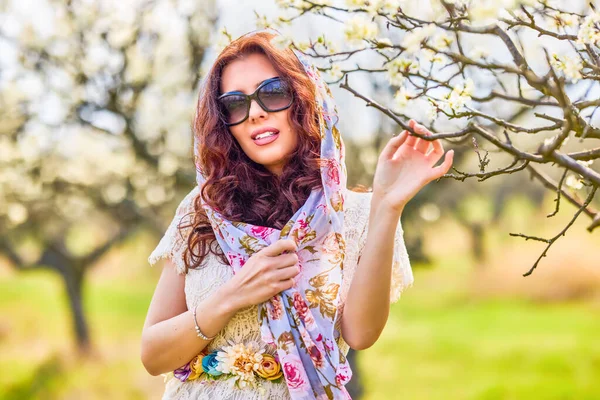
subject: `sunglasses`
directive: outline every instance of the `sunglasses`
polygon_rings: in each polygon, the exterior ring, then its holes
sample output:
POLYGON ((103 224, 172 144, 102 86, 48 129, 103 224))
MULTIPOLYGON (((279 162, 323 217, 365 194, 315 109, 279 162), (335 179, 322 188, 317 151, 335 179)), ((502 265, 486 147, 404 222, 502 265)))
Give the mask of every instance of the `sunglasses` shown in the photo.
POLYGON ((264 111, 271 112, 281 111, 290 107, 293 100, 293 96, 289 85, 278 77, 274 77, 263 81, 252 94, 248 95, 238 91, 228 92, 219 96, 218 100, 222 107, 222 119, 226 126, 231 126, 236 125, 245 121, 249 116, 249 112, 252 99, 255 99, 264 111))

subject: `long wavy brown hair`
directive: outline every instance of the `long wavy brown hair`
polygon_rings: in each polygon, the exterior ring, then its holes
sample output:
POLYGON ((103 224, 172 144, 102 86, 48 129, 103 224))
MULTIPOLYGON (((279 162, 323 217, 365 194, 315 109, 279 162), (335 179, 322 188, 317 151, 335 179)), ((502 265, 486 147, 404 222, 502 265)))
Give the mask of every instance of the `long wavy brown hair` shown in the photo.
POLYGON ((184 256, 186 270, 199 268, 209 251, 221 259, 224 265, 229 262, 218 244, 211 225, 201 205, 200 195, 210 207, 217 210, 230 221, 243 221, 250 224, 281 229, 304 203, 313 190, 322 186, 320 171, 320 133, 315 98, 315 88, 300 62, 291 49, 279 49, 270 42, 276 34, 265 31, 243 36, 229 44, 219 55, 206 77, 199 95, 193 126, 198 155, 196 161, 207 180, 194 200, 194 212, 183 218, 179 225, 180 234, 188 240, 184 256), (290 110, 290 124, 298 136, 298 147, 288 155, 281 175, 277 176, 247 156, 220 118, 221 109, 217 100, 223 68, 231 62, 253 53, 262 53, 269 59, 281 78, 289 84, 294 94, 294 100, 290 110))

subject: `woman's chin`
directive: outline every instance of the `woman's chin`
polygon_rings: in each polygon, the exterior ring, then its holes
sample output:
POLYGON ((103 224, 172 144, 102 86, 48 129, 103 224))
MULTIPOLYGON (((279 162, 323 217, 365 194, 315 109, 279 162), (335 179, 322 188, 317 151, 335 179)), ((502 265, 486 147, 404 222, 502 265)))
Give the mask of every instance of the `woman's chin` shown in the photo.
MULTIPOLYGON (((272 159, 267 160, 263 159, 261 160, 257 160, 256 162, 264 167, 271 172, 276 175, 278 175, 282 172, 283 168, 283 162, 281 161, 277 161, 272 159)), ((281 160, 281 158, 276 159, 281 160)))
POLYGON ((275 167, 282 164, 286 154, 281 151, 278 150, 271 152, 267 155, 268 154, 262 154, 258 157, 254 157, 253 160, 257 163, 261 164, 267 168, 275 167))

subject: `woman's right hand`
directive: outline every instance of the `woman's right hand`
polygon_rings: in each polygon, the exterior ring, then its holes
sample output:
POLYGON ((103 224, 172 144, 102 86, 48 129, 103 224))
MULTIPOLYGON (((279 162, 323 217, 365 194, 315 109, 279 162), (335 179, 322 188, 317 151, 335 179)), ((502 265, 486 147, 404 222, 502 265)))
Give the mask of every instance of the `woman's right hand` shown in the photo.
POLYGON ((262 303, 279 293, 294 286, 294 278, 299 272, 297 249, 296 243, 291 239, 280 239, 252 255, 228 283, 234 295, 236 304, 238 309, 262 303), (283 254, 286 250, 290 253, 283 254))

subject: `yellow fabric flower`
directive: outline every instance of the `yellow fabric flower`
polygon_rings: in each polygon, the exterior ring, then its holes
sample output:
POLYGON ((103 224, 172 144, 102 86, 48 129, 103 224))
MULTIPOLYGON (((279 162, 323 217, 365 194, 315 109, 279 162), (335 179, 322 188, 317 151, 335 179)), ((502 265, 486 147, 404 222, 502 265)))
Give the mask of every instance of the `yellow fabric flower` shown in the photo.
POLYGON ((282 376, 283 372, 282 372, 280 364, 276 361, 274 357, 268 354, 263 354, 263 359, 260 364, 256 372, 260 377, 270 380, 275 380, 282 376))
POLYGON ((191 370, 191 372, 187 380, 189 381, 194 380, 201 376, 204 372, 202 366, 202 360, 204 356, 203 354, 199 354, 189 363, 191 370))

